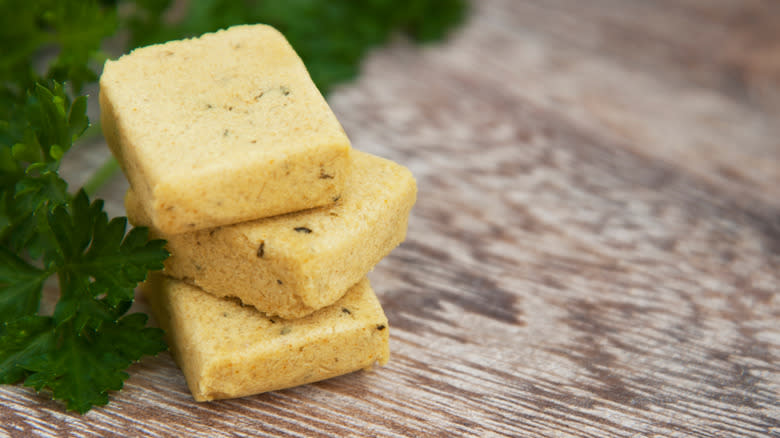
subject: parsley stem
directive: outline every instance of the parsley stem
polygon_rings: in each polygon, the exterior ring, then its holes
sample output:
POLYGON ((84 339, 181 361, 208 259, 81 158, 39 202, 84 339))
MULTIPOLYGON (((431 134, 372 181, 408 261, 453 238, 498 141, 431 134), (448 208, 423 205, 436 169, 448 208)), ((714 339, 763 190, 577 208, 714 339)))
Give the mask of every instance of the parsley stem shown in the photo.
POLYGON ((90 196, 93 195, 115 175, 120 169, 118 163, 113 156, 110 157, 93 173, 82 187, 90 196))

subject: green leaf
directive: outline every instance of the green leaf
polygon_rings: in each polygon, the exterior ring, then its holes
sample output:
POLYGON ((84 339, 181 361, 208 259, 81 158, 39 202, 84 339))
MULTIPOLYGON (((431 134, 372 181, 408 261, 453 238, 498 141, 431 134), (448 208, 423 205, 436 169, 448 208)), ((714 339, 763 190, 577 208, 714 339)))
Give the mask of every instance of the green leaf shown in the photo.
MULTIPOLYGON (((5 322, 0 337, 0 379, 7 384, 25 378, 25 384, 39 390, 50 389, 54 398, 65 401, 68 409, 83 413, 93 406, 107 404, 109 391, 120 389, 128 375, 123 370, 144 355, 156 353, 166 348, 160 329, 145 328, 146 315, 136 314, 122 317, 132 303, 134 287, 146 277, 148 270, 161 269, 163 260, 168 256, 162 241, 147 241, 147 229, 133 229, 126 234, 127 220, 120 217, 109 222, 99 200, 91 203, 84 192, 80 191, 69 204, 58 205, 46 215, 52 236, 51 247, 44 256, 47 266, 59 276, 61 297, 56 306, 53 317, 42 319, 18 319, 5 322)), ((20 305, 19 295, 34 284, 38 292, 48 273, 28 265, 16 256, 3 249, 0 253, 0 284, 8 285, 1 292, 14 292, 13 305, 20 305)), ((25 308, 28 313, 36 309, 25 308)))
POLYGON ((52 160, 56 161, 60 161, 64 155, 64 151, 63 150, 59 145, 55 144, 50 147, 49 151, 49 155, 52 160))
POLYGON ((69 198, 67 191, 67 183, 54 172, 48 169, 46 163, 37 163, 28 167, 28 171, 18 181, 13 188, 7 189, 1 201, 2 205, 0 209, 0 222, 4 225, 0 230, 0 242, 16 253, 26 248, 31 257, 37 259, 50 244, 51 233, 46 223, 48 212, 57 206, 66 203, 69 198))
POLYGON ((113 307, 124 301, 132 300, 135 286, 145 279, 148 271, 161 269, 163 260, 169 255, 164 248, 165 242, 160 240, 148 241, 146 228, 135 228, 125 235, 127 223, 126 218, 117 218, 109 222, 106 215, 102 210, 102 200, 89 204, 87 196, 83 190, 76 195, 69 212, 63 207, 57 208, 50 216, 49 223, 57 244, 57 251, 49 257, 63 268, 59 271, 62 279, 71 285, 66 289, 86 292, 85 286, 89 285, 89 291, 92 296, 105 296, 108 304, 113 307))
POLYGON ((110 342, 116 354, 128 361, 136 361, 145 355, 151 355, 165 350, 168 347, 164 341, 164 332, 159 328, 146 327, 147 315, 140 313, 133 313, 122 318, 115 324, 111 324, 103 326, 101 331, 103 335, 98 341, 101 343, 110 342))
POLYGON ((35 144, 17 143, 12 146, 11 150, 12 158, 17 161, 21 161, 32 162, 41 161, 40 147, 37 143, 35 144))
MULTIPOLYGON (((47 350, 42 356, 27 361, 26 368, 32 372, 25 381, 25 386, 33 386, 37 391, 47 387, 52 390, 53 398, 65 401, 68 409, 83 413, 87 411, 94 405, 105 405, 108 401, 108 391, 121 389, 127 376, 123 370, 131 363, 115 353, 110 349, 96 348, 99 343, 86 336, 82 336, 67 326, 61 329, 54 329, 59 348, 47 350)), ((101 333, 90 333, 90 335, 100 338, 101 333)), ((102 341, 99 347, 106 347, 106 341, 102 341)))
POLYGON ((57 347, 53 336, 51 318, 39 316, 26 316, 3 323, 0 327, 0 384, 15 383, 30 374, 29 365, 34 362, 46 359, 51 351, 57 347))
POLYGON ((73 137, 70 131, 68 112, 72 109, 70 105, 70 100, 61 84, 55 82, 45 85, 37 82, 34 92, 29 93, 26 107, 28 124, 27 131, 27 138, 31 137, 39 146, 43 156, 41 161, 57 161, 51 152, 51 148, 56 145, 60 150, 59 156, 71 148, 73 137))
POLYGON ((14 146, 10 147, 4 147, 0 146, 0 176, 0 186, 5 186, 8 181, 14 181, 16 178, 8 179, 9 176, 13 177, 13 174, 18 172, 19 169, 17 163, 18 159, 14 157, 14 155, 12 151, 14 146))
POLYGON ((156 354, 166 348, 161 330, 145 327, 146 315, 132 314, 115 322, 107 321, 97 330, 75 330, 71 324, 65 324, 55 327, 48 320, 26 325, 16 324, 7 331, 7 336, 0 336, 0 348, 5 339, 21 341, 14 344, 8 343, 9 349, 13 351, 6 360, 0 354, 0 378, 6 383, 15 382, 25 377, 25 384, 39 391, 45 388, 51 389, 53 398, 65 401, 68 409, 83 413, 87 411, 94 405, 105 405, 108 400, 108 392, 121 389, 124 381, 128 376, 124 370, 133 362, 146 355, 156 354), (28 331, 21 335, 22 327, 28 331))
POLYGON ((71 136, 71 141, 75 141, 78 137, 82 135, 89 125, 89 121, 86 114, 87 108, 87 100, 86 96, 81 96, 76 98, 71 106, 68 116, 69 132, 71 136))
POLYGON ((123 371, 132 362, 147 354, 155 354, 165 348, 160 329, 145 328, 145 315, 124 316, 134 299, 134 289, 146 276, 148 271, 162 268, 162 262, 168 255, 164 248, 165 241, 148 241, 146 228, 134 228, 127 232, 127 218, 108 219, 101 200, 91 202, 83 190, 72 197, 67 193, 67 184, 57 173, 59 160, 87 125, 84 98, 76 99, 71 105, 60 83, 37 87, 30 95, 25 106, 28 117, 23 146, 0 148, 0 155, 12 172, 0 180, 0 318, 0 383, 14 383, 22 379, 37 390, 49 389, 54 398, 65 401, 68 409, 83 413, 93 406, 107 403, 109 391, 120 389, 128 375, 123 371), (56 274, 60 284, 60 298, 51 317, 36 316, 43 284, 50 274, 56 274), (29 258, 42 260, 43 269, 25 262, 24 252, 29 258))
POLYGON ((48 275, 45 271, 35 268, 4 248, 0 247, 0 315, 12 315, 16 318, 35 314, 38 309, 43 285, 48 275))
POLYGON ((47 260, 62 266, 79 259, 82 253, 89 245, 92 239, 92 234, 96 221, 102 220, 107 222, 107 216, 102 210, 102 200, 90 204, 87 195, 81 190, 74 198, 69 207, 62 205, 58 205, 49 214, 48 223, 55 239, 53 251, 48 254, 47 260))

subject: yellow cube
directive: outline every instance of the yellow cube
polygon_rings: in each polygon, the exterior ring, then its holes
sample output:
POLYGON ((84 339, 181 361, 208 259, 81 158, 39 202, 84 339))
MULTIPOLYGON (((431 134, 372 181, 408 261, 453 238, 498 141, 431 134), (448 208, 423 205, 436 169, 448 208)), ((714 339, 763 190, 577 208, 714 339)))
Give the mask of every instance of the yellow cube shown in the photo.
POLYGON ((173 234, 218 226, 331 204, 340 195, 348 175, 351 147, 345 132, 309 76, 301 60, 280 32, 266 25, 244 25, 190 39, 139 48, 115 61, 107 61, 100 82, 101 122, 108 145, 120 164, 143 208, 157 229, 173 234))
POLYGON ((368 280, 364 279, 354 286, 337 302, 306 317, 294 320, 284 320, 267 317, 253 308, 242 305, 235 300, 216 297, 188 284, 156 273, 143 286, 143 290, 160 325, 166 332, 172 353, 183 372, 194 399, 200 401, 238 397, 291 387, 317 381, 371 367, 374 363, 385 364, 389 358, 388 322, 368 280))
POLYGON ((214 295, 238 297, 244 304, 251 305, 266 313, 287 318, 298 318, 335 302, 405 238, 410 211, 416 199, 416 183, 411 173, 401 165, 363 152, 353 151, 353 168, 342 194, 335 205, 228 226, 182 234, 166 234, 156 229, 132 191, 128 192, 125 203, 128 217, 133 224, 151 226, 151 236, 168 240, 167 248, 173 254, 165 263, 165 274, 198 286, 214 295))

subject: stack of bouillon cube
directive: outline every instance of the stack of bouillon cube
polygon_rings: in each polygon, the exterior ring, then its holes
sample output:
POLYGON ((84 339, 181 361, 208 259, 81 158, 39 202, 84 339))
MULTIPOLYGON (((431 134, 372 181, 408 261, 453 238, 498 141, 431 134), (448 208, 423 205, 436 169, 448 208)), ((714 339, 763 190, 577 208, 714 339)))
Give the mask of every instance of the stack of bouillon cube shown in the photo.
POLYGON ((266 25, 245 25, 189 39, 141 48, 106 64, 100 82, 101 119, 107 142, 131 185, 124 202, 131 224, 150 227, 152 237, 166 239, 170 255, 163 272, 152 274, 142 288, 161 327, 166 330, 173 356, 181 367, 194 398, 199 401, 243 396, 308 383, 388 362, 388 321, 365 275, 405 238, 410 209, 416 200, 416 184, 409 170, 388 160, 353 150, 345 132, 310 78, 300 58, 280 33, 266 25))

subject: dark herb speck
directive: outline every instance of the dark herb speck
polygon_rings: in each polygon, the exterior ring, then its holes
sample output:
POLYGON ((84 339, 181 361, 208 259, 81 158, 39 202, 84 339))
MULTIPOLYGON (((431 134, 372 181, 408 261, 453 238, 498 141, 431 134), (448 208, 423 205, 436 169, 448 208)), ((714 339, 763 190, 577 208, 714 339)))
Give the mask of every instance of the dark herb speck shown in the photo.
POLYGON ((262 241, 259 246, 257 252, 257 257, 262 258, 263 258, 264 254, 264 245, 265 245, 264 241, 262 241))
POLYGON ((326 173, 324 169, 325 168, 321 168, 319 178, 322 179, 333 179, 334 177, 335 176, 326 173))
POLYGON ((306 227, 297 227, 293 229, 297 232, 308 234, 312 233, 312 230, 306 227))
POLYGON ((377 330, 381 331, 385 329, 387 327, 383 324, 378 324, 376 327, 377 330))

